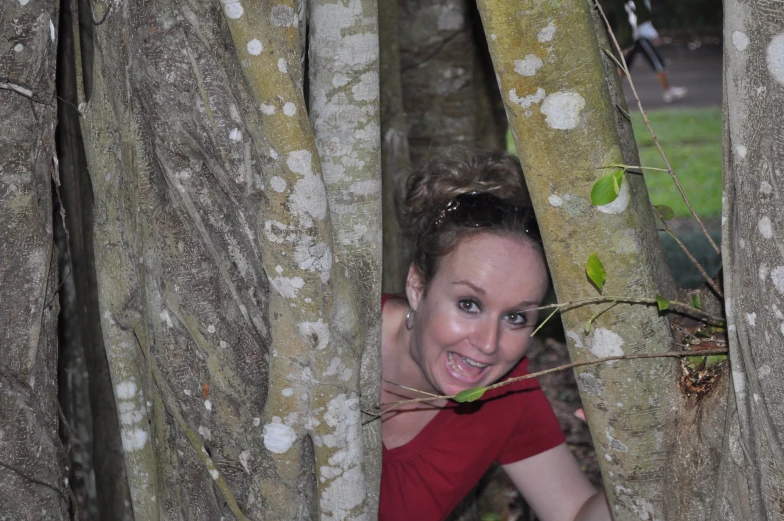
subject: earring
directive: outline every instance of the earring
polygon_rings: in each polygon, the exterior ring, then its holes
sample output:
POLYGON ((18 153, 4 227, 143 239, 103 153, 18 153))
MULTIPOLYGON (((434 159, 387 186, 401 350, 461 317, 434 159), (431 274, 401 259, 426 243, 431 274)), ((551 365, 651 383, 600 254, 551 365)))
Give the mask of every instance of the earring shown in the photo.
POLYGON ((410 319, 415 315, 415 311, 411 308, 410 307, 405 317, 405 326, 407 330, 412 330, 413 328, 413 323, 409 324, 410 319))

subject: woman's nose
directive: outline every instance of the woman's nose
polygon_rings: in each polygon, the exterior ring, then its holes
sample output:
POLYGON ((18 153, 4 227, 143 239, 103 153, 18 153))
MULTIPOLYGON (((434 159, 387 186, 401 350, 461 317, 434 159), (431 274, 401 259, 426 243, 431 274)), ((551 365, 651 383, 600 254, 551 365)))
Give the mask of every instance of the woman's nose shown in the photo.
POLYGON ((472 343, 481 353, 487 356, 494 354, 498 350, 499 330, 499 325, 497 321, 488 319, 482 321, 478 324, 473 336, 472 343))

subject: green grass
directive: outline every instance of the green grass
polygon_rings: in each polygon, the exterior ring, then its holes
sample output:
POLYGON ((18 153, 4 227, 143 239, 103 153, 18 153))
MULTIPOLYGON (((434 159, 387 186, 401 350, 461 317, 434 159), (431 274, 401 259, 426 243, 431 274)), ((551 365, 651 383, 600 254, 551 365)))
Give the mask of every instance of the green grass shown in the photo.
MULTIPOLYGON (((661 109, 649 111, 648 117, 667 157, 693 207, 700 217, 706 219, 719 217, 721 213, 722 169, 722 116, 721 107, 696 109, 661 109)), ((668 173, 648 170, 644 175, 652 204, 670 206, 678 217, 689 217, 690 213, 668 173)), ((653 142, 640 114, 635 110, 632 114, 634 132, 638 145, 641 164, 645 167, 664 168, 665 164, 653 142)), ((508 150, 515 154, 515 147, 510 132, 507 136, 508 150)))
MULTIPOLYGON (((701 218, 715 218, 721 215, 722 165, 722 118, 721 107, 700 109, 661 109, 648 112, 649 119, 667 157, 693 207, 701 218)), ((645 178, 652 204, 670 206, 679 218, 691 215, 667 172, 645 171, 645 178)), ((641 164, 645 167, 664 168, 665 164, 639 114, 635 113, 633 117, 633 126, 639 150, 641 164)))

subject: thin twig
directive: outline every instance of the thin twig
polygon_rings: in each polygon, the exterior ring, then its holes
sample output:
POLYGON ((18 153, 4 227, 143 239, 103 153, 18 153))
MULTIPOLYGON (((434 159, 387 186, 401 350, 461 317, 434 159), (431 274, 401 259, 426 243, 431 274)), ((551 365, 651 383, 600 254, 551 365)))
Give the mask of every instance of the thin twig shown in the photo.
POLYGON ((393 385, 409 391, 415 392, 427 395, 433 397, 438 396, 434 394, 424 391, 409 387, 384 379, 383 380, 383 381, 391 385, 393 385))
MULTIPOLYGON (((552 373, 584 366, 593 365, 601 363, 622 360, 642 359, 665 358, 680 358, 694 356, 725 355, 729 352, 727 348, 717 348, 695 351, 670 351, 662 353, 623 355, 599 358, 599 359, 571 363, 513 378, 485 387, 486 391, 506 386, 521 381, 552 373)), ((425 402, 440 399, 453 399, 458 395, 441 395, 427 398, 416 398, 390 403, 381 404, 381 406, 391 406, 386 409, 377 413, 377 418, 404 404, 425 402)))
POLYGON ((673 180, 685 203, 711 245, 719 256, 721 256, 720 249, 715 243, 689 201, 679 182, 675 173, 671 166, 661 145, 644 110, 628 69, 623 51, 617 41, 607 18, 598 0, 593 0, 606 26, 609 34, 616 49, 620 55, 621 68, 626 76, 644 121, 660 154, 664 161, 668 172, 673 180))
POLYGON ((17 474, 26 480, 31 482, 48 488, 56 492, 63 500, 67 506, 69 503, 69 498, 58 488, 50 484, 32 477, 28 475, 21 470, 13 466, 7 464, 0 461, 0 466, 17 474))
POLYGON ((699 262, 693 256, 683 242, 673 233, 657 208, 652 205, 653 212, 658 216, 661 221, 666 232, 672 237, 689 259, 694 266, 696 267, 707 282, 720 298, 724 298, 722 291, 715 282, 705 271, 699 262))
POLYGON ((36 96, 32 89, 15 82, 14 82, 8 78, 0 77, 0 90, 10 90, 36 103, 50 106, 53 104, 36 96))
MULTIPOLYGON (((659 305, 657 301, 653 298, 632 297, 622 296, 602 296, 586 299, 553 304, 524 309, 523 311, 534 311, 551 309, 562 310, 566 310, 587 305, 608 302, 614 302, 634 304, 659 305)), ((724 325, 725 321, 718 317, 714 316, 707 312, 684 303, 670 300, 668 310, 694 317, 703 319, 704 321, 713 325, 724 325)))

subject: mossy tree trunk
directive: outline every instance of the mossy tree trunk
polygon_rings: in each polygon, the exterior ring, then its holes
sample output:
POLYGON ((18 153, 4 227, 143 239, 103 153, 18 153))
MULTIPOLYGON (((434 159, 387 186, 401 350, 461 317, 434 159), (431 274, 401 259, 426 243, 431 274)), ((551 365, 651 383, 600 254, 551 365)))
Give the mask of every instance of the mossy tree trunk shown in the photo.
POLYGON ((95 204, 94 240, 101 323, 118 412, 135 519, 367 519, 374 517, 381 460, 377 425, 362 431, 360 407, 378 403, 378 354, 380 271, 380 201, 377 13, 374 1, 352 2, 295 2, 92 2, 92 42, 76 40, 79 107, 95 204), (306 23, 310 14, 310 67, 305 70, 306 23), (345 113, 352 112, 353 128, 336 124, 345 113), (310 88, 309 112, 302 86, 310 88))
MULTIPOLYGON (((725 188, 727 220, 725 253, 733 387, 728 369, 720 370, 711 393, 701 398, 689 397, 681 387, 680 362, 665 359, 608 363, 578 371, 578 380, 615 519, 765 519, 780 516, 781 472, 779 429, 781 394, 761 376, 778 367, 772 351, 781 320, 775 308, 777 252, 775 245, 775 168, 782 115, 781 64, 784 46, 776 47, 783 26, 774 11, 728 4, 728 18, 741 33, 758 35, 758 41, 726 32, 726 41, 750 47, 745 58, 728 45, 726 119, 733 143, 725 149, 729 163, 725 188), (749 332, 762 315, 769 317, 770 324, 749 332), (755 257, 741 238, 755 236, 755 257), (770 206, 759 206, 759 191, 770 197, 770 206), (732 291, 745 295, 742 312, 732 291), (748 199, 732 199, 742 191, 748 199), (747 161, 738 167, 738 153, 747 161)), ((626 173, 617 200, 599 208, 591 204, 590 190, 609 165, 636 164, 628 121, 618 115, 617 105, 623 106, 614 66, 601 50, 610 48, 598 17, 588 1, 514 3, 480 0, 479 4, 508 115, 545 240, 546 250, 559 301, 572 301, 599 296, 584 272, 587 258, 597 252, 608 274, 604 295, 615 296, 684 298, 665 270, 645 186, 639 175, 626 173)), ((578 307, 562 314, 573 360, 583 360, 617 354, 654 353, 677 349, 669 323, 651 306, 616 305, 598 315, 586 332, 586 321, 608 304, 578 307)))

